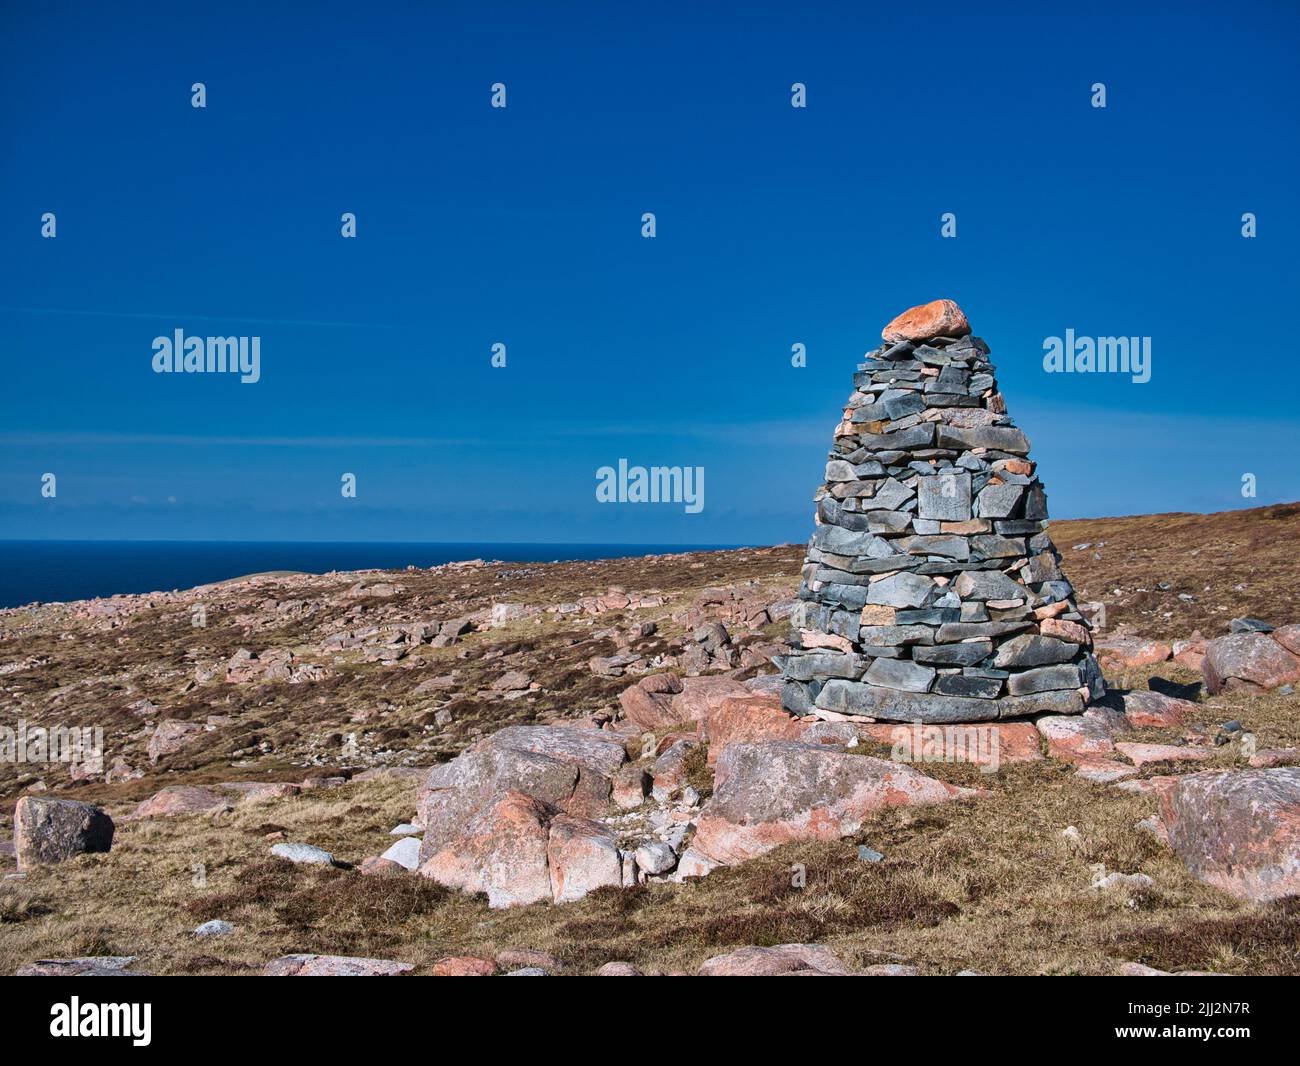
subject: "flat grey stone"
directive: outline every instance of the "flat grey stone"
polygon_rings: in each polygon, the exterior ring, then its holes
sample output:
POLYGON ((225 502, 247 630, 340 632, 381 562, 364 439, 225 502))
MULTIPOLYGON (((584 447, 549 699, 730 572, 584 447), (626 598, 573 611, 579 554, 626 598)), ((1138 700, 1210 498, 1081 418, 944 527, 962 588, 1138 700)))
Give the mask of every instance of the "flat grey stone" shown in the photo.
POLYGON ((1020 430, 1012 427, 981 427, 970 429, 940 425, 938 429, 938 447, 963 451, 978 447, 1020 456, 1028 455, 1030 442, 1020 430))
POLYGON ((1074 690, 1080 686, 1080 673, 1076 666, 1064 664, 1043 667, 1012 675, 1007 682, 1009 692, 1013 695, 1021 695, 1052 690, 1074 690))
POLYGON ((956 593, 964 600, 997 600, 1028 599, 1029 591, 1017 582, 996 570, 987 570, 973 571, 968 570, 961 573, 953 584, 956 593))
POLYGON ((421 842, 420 838, 416 836, 408 836, 396 842, 383 852, 382 858, 395 862, 407 869, 413 871, 418 868, 421 842))
POLYGON ((949 696, 932 693, 915 693, 889 689, 845 680, 833 680, 827 682, 817 697, 816 704, 819 708, 852 715, 863 715, 891 721, 932 723, 994 720, 998 718, 1001 701, 949 696))
POLYGON ((952 521, 965 521, 971 517, 971 479, 969 473, 942 472, 931 476, 922 477, 918 483, 918 513, 923 518, 952 521))
POLYGON ((843 460, 832 460, 827 463, 825 470, 825 482, 850 482, 857 479, 852 465, 843 460))
POLYGON ((966 538, 954 535, 918 535, 898 542, 905 547, 909 555, 937 556, 956 561, 967 561, 970 556, 970 544, 966 538))
POLYGON ((913 644, 932 644, 935 638, 932 630, 925 626, 883 626, 862 626, 859 631, 858 638, 863 645, 883 646, 905 646, 913 644))
POLYGON ((666 843, 658 841, 651 841, 637 847, 634 854, 636 863, 639 869, 650 875, 658 875, 668 872, 677 865, 677 853, 666 843))
POLYGON ((887 479, 877 490, 871 501, 872 507, 892 511, 898 510, 914 496, 913 490, 904 485, 893 477, 887 479))
POLYGON ((331 853, 321 848, 306 843, 290 842, 284 842, 273 845, 270 852, 276 856, 298 864, 335 865, 335 859, 331 853))
POLYGON ((851 678, 855 679, 861 677, 866 667, 866 660, 861 656, 850 653, 822 652, 807 652, 798 655, 778 656, 773 661, 782 671, 784 676, 797 681, 806 681, 828 677, 851 678))
POLYGON ((866 603, 877 605, 896 607, 921 607, 936 586, 930 578, 908 572, 903 572, 872 582, 868 587, 866 603))
POLYGON ((1000 694, 1003 682, 999 679, 982 677, 964 674, 948 674, 938 676, 933 691, 947 695, 969 697, 989 700, 994 699, 1000 694))
POLYGON ((1050 637, 1028 633, 1013 637, 1000 645, 994 658, 994 665, 1001 668, 1021 669, 1070 661, 1077 653, 1080 646, 1050 637))
POLYGON ((868 683, 886 688, 912 692, 926 692, 934 681, 936 671, 932 668, 910 660, 878 658, 872 662, 863 679, 868 683))
POLYGON ((899 533, 905 531, 912 523, 912 514, 905 512, 878 510, 873 510, 866 513, 865 518, 869 530, 873 533, 899 533))
POLYGON ((926 423, 892 433, 873 434, 864 432, 858 438, 863 447, 871 451, 897 450, 904 451, 931 446, 934 439, 934 425, 926 423))
POLYGON ((1012 517, 1024 493, 1023 486, 1011 484, 988 485, 980 491, 976 499, 975 513, 978 518, 1005 519, 1012 517))
POLYGON ((947 624, 940 627, 934 638, 938 643, 953 643, 974 637, 993 637, 1022 632, 1033 624, 1026 621, 991 621, 989 622, 963 622, 947 624))
POLYGON ((973 554, 984 559, 1018 558, 1026 554, 1026 546, 1023 538, 1011 538, 993 534, 983 534, 970 537, 970 547, 973 554))
POLYGON ((915 647, 912 653, 913 659, 919 662, 938 665, 972 666, 992 653, 993 647, 991 640, 980 640, 967 643, 947 644, 915 647))

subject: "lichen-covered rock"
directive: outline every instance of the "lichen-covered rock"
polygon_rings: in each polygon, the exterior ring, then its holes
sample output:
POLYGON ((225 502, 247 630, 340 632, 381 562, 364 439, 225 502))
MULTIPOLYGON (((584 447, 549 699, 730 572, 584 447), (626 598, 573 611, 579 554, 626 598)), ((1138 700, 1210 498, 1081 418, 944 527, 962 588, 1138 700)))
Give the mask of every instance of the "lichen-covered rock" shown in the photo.
POLYGON ((837 839, 857 831, 870 814, 887 806, 935 804, 975 795, 973 791, 938 781, 908 766, 826 746, 789 741, 738 743, 726 747, 717 765, 714 795, 699 815, 692 851, 725 866, 754 858, 793 841, 837 839))
POLYGON ((1196 877, 1239 898, 1260 902, 1300 893, 1300 766, 1238 771, 1209 771, 1166 780, 1157 791, 1160 821, 1170 844, 1196 877))
POLYGON ((535 797, 544 804, 582 818, 604 813, 612 792, 611 776, 628 760, 622 743, 606 732, 569 726, 514 726, 499 731, 453 759, 429 771, 417 802, 425 835, 420 857, 422 863, 445 844, 456 839, 473 816, 507 792, 516 791, 535 797))
POLYGON ((84 853, 108 852, 111 848, 115 828, 112 819, 98 807, 78 801, 24 795, 17 801, 14 814, 14 845, 18 868, 24 870, 40 865, 57 863, 84 853))
POLYGON ((141 803, 130 816, 131 820, 194 814, 207 814, 230 809, 232 804, 226 797, 208 789, 192 786, 168 786, 141 803))
POLYGON ((475 813, 459 831, 428 852, 422 850, 420 874, 446 886, 473 893, 486 893, 490 907, 497 908, 528 904, 551 899, 552 891, 547 855, 550 819, 556 811, 538 799, 518 791, 509 791, 475 813))
POLYGON ((954 301, 947 299, 940 299, 908 309, 896 317, 882 331, 882 339, 890 343, 917 341, 922 341, 938 337, 959 338, 970 333, 970 327, 965 315, 954 301))
POLYGON ((306 954, 294 954, 280 957, 267 964, 263 972, 267 976, 389 976, 402 974, 415 968, 410 964, 372 958, 306 954))
POLYGON ((839 976, 853 973, 831 949, 818 944, 785 944, 769 947, 746 947, 708 959, 699 967, 698 976, 771 976, 813 973, 839 976))
POLYGON ((1207 690, 1212 694, 1234 690, 1261 691, 1300 681, 1300 655, 1292 654, 1273 635, 1254 632, 1240 632, 1208 642, 1201 668, 1207 690))

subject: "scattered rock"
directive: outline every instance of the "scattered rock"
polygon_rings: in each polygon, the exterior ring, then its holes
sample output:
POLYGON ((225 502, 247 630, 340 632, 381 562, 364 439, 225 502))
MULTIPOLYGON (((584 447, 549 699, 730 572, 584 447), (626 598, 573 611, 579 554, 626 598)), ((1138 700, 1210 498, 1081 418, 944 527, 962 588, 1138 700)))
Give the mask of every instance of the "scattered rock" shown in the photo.
POLYGON ((1135 766, 1140 767, 1152 763, 1188 761, 1203 761, 1210 758, 1213 753, 1210 749, 1186 746, 1163 744, 1118 742, 1115 746, 1116 750, 1129 759, 1135 766))
POLYGON ((626 718, 644 731, 655 731, 671 727, 679 722, 672 707, 672 695, 682 692, 682 683, 675 675, 663 673, 646 675, 619 695, 620 705, 626 718))
POLYGON ((412 965, 393 961, 370 958, 308 954, 292 954, 278 958, 267 964, 263 972, 267 976, 388 976, 401 974, 413 969, 412 965))
POLYGON ((1161 641, 1132 636, 1115 635, 1096 642, 1095 650, 1102 669, 1122 670, 1157 664, 1167 660, 1173 655, 1171 646, 1161 641))
POLYGON ((203 733, 203 727, 195 722, 172 719, 166 719, 159 723, 149 741, 147 751, 150 761, 155 763, 164 756, 177 753, 203 733))
POLYGON ((17 976, 150 976, 142 972, 126 969, 136 960, 137 956, 91 956, 87 957, 64 959, 41 959, 21 967, 15 972, 17 976))
POLYGON ((631 963, 619 961, 610 961, 599 967, 595 972, 595 976, 642 976, 642 972, 631 963))
POLYGON ((811 723, 788 713, 782 706, 780 695, 766 696, 751 693, 743 696, 729 696, 706 708, 703 724, 704 733, 709 743, 708 766, 714 766, 723 750, 732 743, 799 739, 811 723))
POLYGON ((357 867, 359 873, 366 876, 394 876, 403 875, 409 872, 406 867, 392 860, 376 856, 371 856, 364 859, 357 867))
POLYGON ((689 739, 676 740, 656 761, 651 771, 652 781, 652 795, 658 802, 665 802, 686 785, 688 772, 688 760, 692 751, 699 747, 699 742, 689 739))
POLYGON ((496 964, 503 969, 512 969, 533 967, 550 971, 559 971, 563 965, 554 955, 541 950, 525 948, 507 948, 496 954, 496 964))
POLYGON ((818 944, 786 944, 770 947, 746 947, 707 959, 698 970, 699 976, 770 976, 794 974, 808 971, 828 975, 848 975, 852 972, 832 950, 818 944))
POLYGON ((1152 691, 1130 691, 1118 696, 1125 719, 1134 729, 1152 727, 1159 728, 1172 728, 1181 725, 1185 719, 1196 711, 1196 704, 1186 700, 1178 699, 1152 691))
POLYGON ((651 876, 663 874, 673 869, 677 862, 677 855, 671 846, 664 842, 654 841, 645 843, 637 848, 635 852, 635 860, 638 868, 646 874, 651 876))
POLYGON ((449 956, 440 959, 431 966, 429 973, 433 976, 493 976, 496 972, 497 966, 490 960, 473 956, 449 956))
POLYGON ((818 745, 783 741, 756 744, 742 743, 727 747, 717 765, 714 796, 699 815, 692 851, 719 864, 729 865, 749 860, 791 841, 836 839, 858 831, 869 813, 887 806, 942 803, 976 794, 934 779, 906 766, 818 745))
POLYGON ((232 809, 230 802, 223 796, 208 789, 190 786, 168 786, 141 803, 130 816, 131 820, 194 814, 209 814, 232 809))
POLYGON ((623 886, 622 858, 613 833, 605 826, 596 822, 559 814, 550 824, 547 845, 547 861, 549 868, 552 901, 557 904, 578 900, 597 888, 623 886))
POLYGON ((393 844, 382 854, 381 858, 395 863, 410 871, 415 871, 419 866, 419 856, 422 842, 415 836, 407 836, 393 844))
POLYGON ((1260 902, 1300 893, 1300 767, 1234 771, 1208 771, 1173 779, 1158 791, 1159 817, 1172 846, 1195 876, 1239 898, 1260 902))
POLYGON ((1235 690, 1261 691, 1300 681, 1300 656, 1292 653, 1279 641, 1272 636, 1254 632, 1241 632, 1208 642, 1201 668, 1207 690, 1212 694, 1235 690))
POLYGON ((611 798, 616 807, 623 810, 634 809, 642 805, 651 788, 651 778, 644 768, 637 766, 626 766, 617 770, 612 780, 611 798))
POLYGON ((547 859, 549 824, 556 810, 540 800, 518 791, 508 791, 472 814, 465 824, 429 849, 430 837, 426 834, 419 873, 446 886, 474 893, 486 893, 490 907, 498 908, 532 903, 553 897, 547 859))
POLYGON ((272 845, 271 854, 297 864, 322 865, 336 865, 335 857, 329 852, 314 845, 297 842, 285 842, 272 845))
POLYGON ((25 870, 38 865, 62 862, 79 854, 108 852, 112 844, 115 828, 112 819, 98 807, 82 802, 23 795, 17 802, 14 813, 14 844, 18 870, 25 870))

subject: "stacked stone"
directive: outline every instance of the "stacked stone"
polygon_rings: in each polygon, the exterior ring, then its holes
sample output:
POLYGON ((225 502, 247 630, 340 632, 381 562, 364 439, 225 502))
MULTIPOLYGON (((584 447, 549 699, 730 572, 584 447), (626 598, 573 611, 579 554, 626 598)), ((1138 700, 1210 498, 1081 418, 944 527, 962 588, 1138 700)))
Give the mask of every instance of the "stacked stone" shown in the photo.
POLYGON ((1087 622, 1075 605, 1072 587, 1060 571, 1060 557, 1047 534, 1047 498, 1029 455, 1029 442, 1008 416, 984 342, 971 334, 965 316, 953 301, 941 300, 907 311, 884 329, 884 343, 861 363, 826 467, 825 483, 815 496, 817 524, 803 568, 791 653, 781 659, 784 707, 801 716, 817 709, 897 721, 977 722, 1044 712, 1076 714, 1105 693, 1087 622))

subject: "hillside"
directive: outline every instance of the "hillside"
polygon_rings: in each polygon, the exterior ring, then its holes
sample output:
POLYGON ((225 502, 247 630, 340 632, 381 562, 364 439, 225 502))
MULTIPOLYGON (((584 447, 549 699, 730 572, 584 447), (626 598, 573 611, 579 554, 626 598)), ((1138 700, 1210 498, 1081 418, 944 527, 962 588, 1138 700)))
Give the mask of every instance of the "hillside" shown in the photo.
MULTIPOLYGON (((445 959, 529 949, 552 972, 588 972, 617 959, 653 973, 692 970, 707 958, 750 945, 823 942, 852 965, 901 964, 929 973, 1112 973, 1125 963, 1237 973, 1296 973, 1300 915, 1293 898, 1251 905, 1199 880, 1140 823, 1155 812, 1156 791, 1090 779, 1035 734, 1033 757, 989 773, 955 762, 920 766, 933 779, 981 791, 970 801, 883 810, 844 839, 796 842, 697 880, 599 889, 574 902, 499 908, 416 875, 364 877, 353 867, 393 844, 392 827, 411 820, 425 771, 510 726, 576 722, 625 746, 630 766, 657 767, 683 736, 677 727, 656 729, 653 745, 620 712, 619 695, 648 673, 727 678, 760 694, 786 639, 804 546, 791 546, 592 562, 533 564, 464 563, 423 570, 314 575, 268 574, 184 591, 0 611, 0 683, 5 723, 102 727, 105 765, 75 781, 66 765, 0 764, 1 836, 12 836, 15 800, 27 794, 100 804, 117 823, 111 851, 15 873, 12 852, 0 858, 0 973, 52 956, 133 955, 151 973, 256 974, 274 956, 307 952, 395 959, 435 973, 445 959), (165 816, 132 812, 163 787, 181 785, 225 792, 229 803, 165 816), (269 854, 280 841, 316 844, 335 855, 338 866, 295 866, 269 854), (1152 879, 1144 892, 1094 891, 1095 866, 1152 879), (211 918, 233 923, 230 935, 198 939, 190 931, 211 918), (863 862, 859 844, 884 857, 863 862)), ((1106 631, 1167 640, 1224 635, 1232 618, 1252 615, 1278 625, 1300 621, 1300 503, 1209 515, 1172 514, 1052 523, 1051 533, 1081 600, 1106 604, 1106 631)), ((1137 728, 1127 740, 1196 748, 1198 769, 1244 767, 1247 753, 1235 742, 1215 744, 1224 723, 1238 719, 1260 750, 1300 746, 1300 698, 1286 691, 1205 693, 1189 666, 1168 662, 1106 671, 1112 689, 1169 691, 1193 701, 1175 723, 1137 728)), ((678 792, 622 817, 618 832, 672 817, 692 826, 715 784, 702 747, 683 746, 678 792)), ((1152 781, 1188 767, 1159 760, 1130 767, 1129 782, 1152 781)), ((887 758, 890 743, 864 728, 854 750, 887 758)))

